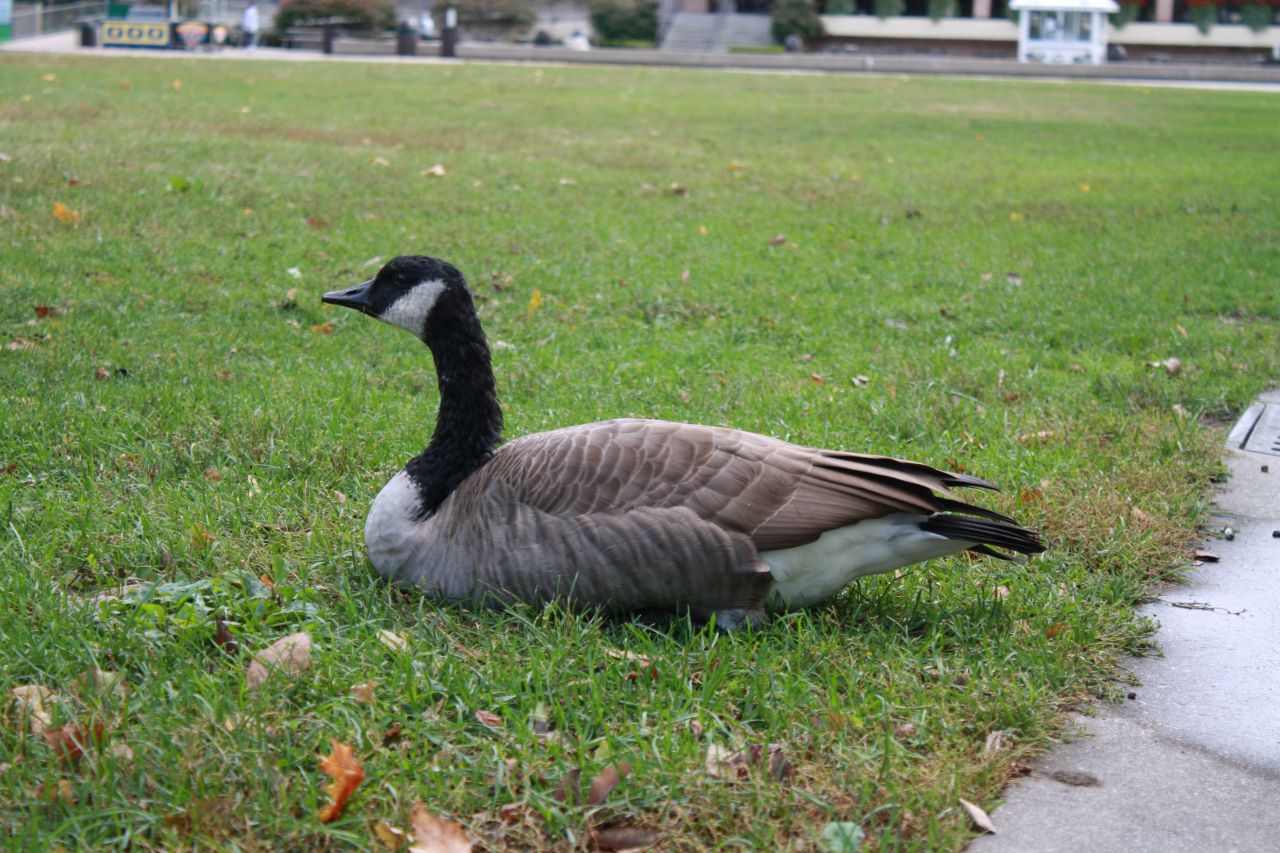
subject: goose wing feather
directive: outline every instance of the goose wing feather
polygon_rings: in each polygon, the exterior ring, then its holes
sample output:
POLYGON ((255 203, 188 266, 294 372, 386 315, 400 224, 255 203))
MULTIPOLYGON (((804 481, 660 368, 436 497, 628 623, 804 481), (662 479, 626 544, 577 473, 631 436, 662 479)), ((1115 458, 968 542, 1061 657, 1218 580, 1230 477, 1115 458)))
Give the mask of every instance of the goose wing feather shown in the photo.
POLYGON ((508 485, 492 481, 484 490, 459 488, 459 502, 432 521, 440 540, 452 543, 447 547, 468 552, 455 562, 473 566, 472 598, 540 602, 561 598, 605 606, 616 611, 663 609, 692 604, 701 612, 761 608, 773 579, 747 536, 719 528, 685 507, 636 507, 622 511, 570 516, 552 514, 517 500, 508 485), (478 511, 494 521, 483 538, 464 538, 478 511))
POLYGON ((506 483, 516 501, 557 517, 619 513, 641 508, 689 508, 701 519, 731 532, 746 534, 760 551, 805 545, 829 529, 896 512, 933 513, 955 503, 949 485, 992 486, 982 481, 891 458, 815 449, 740 430, 649 420, 621 419, 577 426, 523 437, 502 448, 486 467, 485 479, 506 483))

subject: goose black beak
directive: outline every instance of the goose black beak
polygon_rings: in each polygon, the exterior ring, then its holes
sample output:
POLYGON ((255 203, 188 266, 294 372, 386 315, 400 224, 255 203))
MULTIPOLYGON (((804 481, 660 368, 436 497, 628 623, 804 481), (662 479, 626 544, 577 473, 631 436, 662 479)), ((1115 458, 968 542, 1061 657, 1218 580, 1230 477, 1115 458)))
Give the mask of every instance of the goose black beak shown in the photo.
POLYGON ((371 279, 349 289, 329 292, 325 293, 322 297, 322 302, 352 308, 372 316, 374 306, 368 297, 374 281, 371 279))

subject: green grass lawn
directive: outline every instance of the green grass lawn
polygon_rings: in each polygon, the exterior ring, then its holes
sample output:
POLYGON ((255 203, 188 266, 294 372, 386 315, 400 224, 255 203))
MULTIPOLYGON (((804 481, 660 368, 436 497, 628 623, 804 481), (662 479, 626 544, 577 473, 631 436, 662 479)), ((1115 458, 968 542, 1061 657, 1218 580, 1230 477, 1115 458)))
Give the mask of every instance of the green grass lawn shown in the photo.
POLYGON ((959 850, 973 831, 958 798, 992 808, 1019 764, 1062 732, 1064 710, 1107 689, 1118 656, 1145 648, 1151 628, 1129 608, 1183 563, 1219 468, 1221 425, 1280 375, 1280 178, 1276 95, 1035 83, 614 69, 0 57, 0 685, 0 844, 16 848, 378 849, 419 800, 494 849, 587 849, 593 827, 622 817, 660 834, 660 849, 813 850, 828 822, 859 824, 868 850, 959 850), (1043 529, 1052 550, 1026 565, 952 559, 856 584, 836 603, 727 637, 682 623, 662 628, 547 610, 482 613, 442 608, 380 583, 362 555, 363 516, 376 490, 428 439, 437 393, 426 350, 409 336, 319 301, 320 292, 354 284, 400 253, 433 253, 462 267, 480 299, 511 436, 610 416, 646 416, 736 426, 810 444, 897 455, 976 473, 1006 488, 986 503, 1043 529), (315 640, 310 669, 246 690, 248 654, 302 629, 315 640), (338 821, 319 822, 330 738, 352 745, 367 774, 338 821), (46 686, 49 724, 101 731, 75 760, 37 734, 10 690, 46 686), (793 769, 708 773, 707 752, 773 745, 793 769), (631 767, 601 805, 584 803, 586 789, 605 766, 631 767), (89 669, 120 674, 128 693, 84 684, 89 669), (403 651, 380 642, 379 630, 404 635, 403 651))

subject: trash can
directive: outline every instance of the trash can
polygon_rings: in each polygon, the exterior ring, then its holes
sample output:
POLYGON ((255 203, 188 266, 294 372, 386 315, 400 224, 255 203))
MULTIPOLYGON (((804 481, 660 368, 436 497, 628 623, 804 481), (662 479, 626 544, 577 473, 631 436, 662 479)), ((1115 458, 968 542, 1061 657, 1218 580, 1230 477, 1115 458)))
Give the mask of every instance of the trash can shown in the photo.
POLYGON ((401 56, 415 56, 417 49, 418 33, 414 28, 406 24, 402 24, 397 32, 396 55, 401 56))
POLYGON ((83 48, 92 48, 97 46, 97 33, 96 26, 92 23, 83 21, 80 25, 80 46, 83 48))

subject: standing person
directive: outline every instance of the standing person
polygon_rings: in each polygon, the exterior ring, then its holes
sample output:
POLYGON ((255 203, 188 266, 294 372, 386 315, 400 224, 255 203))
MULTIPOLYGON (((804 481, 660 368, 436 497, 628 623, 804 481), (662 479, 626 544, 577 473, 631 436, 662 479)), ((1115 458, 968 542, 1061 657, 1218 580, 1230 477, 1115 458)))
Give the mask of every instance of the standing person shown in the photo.
POLYGON ((252 52, 256 46, 259 29, 259 15, 256 0, 248 0, 243 12, 242 19, 243 45, 247 51, 252 52))

